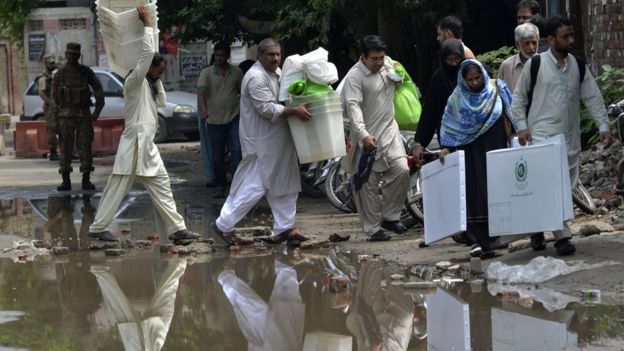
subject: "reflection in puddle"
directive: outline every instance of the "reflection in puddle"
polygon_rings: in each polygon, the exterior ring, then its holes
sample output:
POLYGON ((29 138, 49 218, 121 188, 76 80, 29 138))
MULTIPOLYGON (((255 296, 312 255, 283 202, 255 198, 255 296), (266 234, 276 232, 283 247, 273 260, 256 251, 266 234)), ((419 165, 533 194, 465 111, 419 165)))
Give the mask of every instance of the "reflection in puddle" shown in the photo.
MULTIPOLYGON (((89 239, 87 235, 89 227, 92 223, 100 200, 100 192, 92 195, 82 194, 61 196, 55 195, 39 198, 0 200, 0 234, 11 234, 30 240, 51 240, 61 246, 66 246, 73 250, 87 248, 89 239)), ((112 232, 121 235, 122 239, 143 240, 153 234, 159 235, 162 242, 167 242, 167 234, 165 228, 147 193, 143 191, 131 191, 125 198, 115 214, 114 221, 109 227, 112 232)), ((210 225, 219 214, 220 206, 212 203, 196 201, 197 202, 177 202, 178 211, 182 214, 189 229, 206 235, 211 232, 210 225)), ((241 222, 242 226, 266 225, 270 220, 269 210, 258 206, 241 222)))
POLYGON ((37 350, 187 350, 452 350, 545 350, 574 349, 600 339, 621 339, 624 335, 624 307, 617 305, 570 303, 564 308, 547 310, 541 302, 510 296, 498 297, 485 287, 460 283, 444 284, 433 290, 408 289, 392 284, 391 276, 398 270, 379 260, 358 261, 351 255, 331 252, 327 255, 267 251, 264 256, 241 257, 199 256, 188 261, 161 254, 156 250, 122 258, 109 258, 100 253, 81 251, 71 256, 42 258, 22 265, 0 259, 0 311, 0 315, 9 318, 0 328, 0 345, 37 350), (25 315, 8 313, 21 310, 25 315))

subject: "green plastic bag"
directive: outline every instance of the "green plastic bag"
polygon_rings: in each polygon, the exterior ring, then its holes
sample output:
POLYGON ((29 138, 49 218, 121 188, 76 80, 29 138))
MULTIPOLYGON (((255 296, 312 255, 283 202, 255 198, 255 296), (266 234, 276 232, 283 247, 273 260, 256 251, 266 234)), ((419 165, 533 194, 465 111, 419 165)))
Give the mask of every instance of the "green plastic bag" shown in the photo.
POLYGON ((290 84, 288 88, 289 93, 294 96, 309 95, 323 93, 332 92, 333 90, 330 85, 325 85, 316 83, 311 81, 301 80, 296 80, 290 84))
POLYGON ((396 86, 393 102, 395 109, 395 118, 401 130, 410 130, 415 131, 417 127, 420 118, 422 107, 418 97, 418 93, 416 87, 411 78, 403 66, 398 62, 394 60, 393 64, 395 72, 403 77, 403 82, 396 86))

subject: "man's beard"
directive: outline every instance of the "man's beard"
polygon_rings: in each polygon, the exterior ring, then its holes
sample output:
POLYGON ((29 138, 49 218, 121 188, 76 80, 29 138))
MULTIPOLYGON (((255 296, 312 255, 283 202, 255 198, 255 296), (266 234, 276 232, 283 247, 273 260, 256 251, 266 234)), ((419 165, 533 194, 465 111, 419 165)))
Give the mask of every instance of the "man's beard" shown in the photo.
POLYGON ((536 52, 531 55, 528 55, 524 52, 521 50, 519 50, 520 54, 523 58, 528 60, 529 59, 536 55, 538 53, 536 52))
POLYGON ((561 55, 565 56, 569 54, 570 50, 568 47, 562 46, 555 46, 556 51, 560 53, 561 55))

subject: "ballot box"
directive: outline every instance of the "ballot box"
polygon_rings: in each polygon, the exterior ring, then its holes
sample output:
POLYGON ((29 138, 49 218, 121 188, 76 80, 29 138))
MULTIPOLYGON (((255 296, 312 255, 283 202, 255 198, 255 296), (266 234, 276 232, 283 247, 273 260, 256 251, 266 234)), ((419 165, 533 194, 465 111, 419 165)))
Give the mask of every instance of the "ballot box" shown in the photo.
POLYGON ((528 315, 526 310, 509 311, 498 308, 492 308, 491 312, 492 326, 492 351, 520 351, 576 349, 578 345, 578 335, 569 329, 575 311, 561 310, 551 313, 543 311, 533 311, 536 316, 528 315))
POLYGON ((559 230, 563 229, 563 222, 573 218, 574 214, 572 204, 572 199, 565 138, 561 134, 541 142, 524 147, 491 151, 487 153, 487 180, 489 236, 510 235, 559 230))
POLYGON ((427 305, 427 351, 446 351, 450 350, 463 351, 471 351, 471 345, 470 312, 469 304, 443 289, 437 289, 435 294, 427 295, 426 299, 427 305))
POLYGON ((465 174, 465 158, 464 151, 460 150, 446 156, 443 163, 438 160, 429 163, 422 167, 421 171, 423 192, 424 233, 426 245, 441 240, 466 230, 466 197, 465 174))

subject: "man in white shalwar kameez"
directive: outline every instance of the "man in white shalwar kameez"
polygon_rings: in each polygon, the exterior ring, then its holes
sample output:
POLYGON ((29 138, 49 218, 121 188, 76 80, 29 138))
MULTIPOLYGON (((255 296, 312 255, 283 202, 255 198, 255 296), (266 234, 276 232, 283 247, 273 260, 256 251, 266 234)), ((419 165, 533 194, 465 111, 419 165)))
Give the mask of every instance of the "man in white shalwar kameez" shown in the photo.
POLYGON ((405 232, 406 228, 400 220, 401 212, 404 206, 409 185, 409 172, 405 151, 397 123, 394 118, 395 111, 393 102, 395 87, 401 80, 396 76, 392 76, 385 64, 385 43, 377 36, 370 35, 362 39, 362 57, 350 70, 345 77, 341 95, 342 101, 351 122, 351 138, 357 152, 363 148, 367 150, 376 150, 375 159, 369 179, 356 194, 355 200, 364 233, 369 236, 371 241, 383 241, 391 238, 381 228, 389 229, 398 234, 405 232), (383 182, 381 198, 379 194, 379 182, 383 182))
POLYGON ((299 118, 305 121, 311 117, 305 106, 286 107, 278 103, 281 50, 279 43, 270 38, 261 41, 258 46, 258 60, 244 76, 241 89, 239 134, 243 157, 234 175, 229 195, 222 209, 213 229, 225 239, 228 244, 234 244, 234 228, 264 195, 267 199, 274 218, 273 235, 269 241, 275 243, 291 240, 307 240, 295 227, 296 205, 298 194, 301 190, 299 167, 292 138, 286 118, 299 118))
POLYGON ((248 342, 248 351, 300 351, 302 347, 302 340, 304 328, 305 306, 302 302, 296 272, 293 268, 275 260, 275 268, 276 278, 274 287, 268 304, 230 269, 226 269, 219 275, 218 280, 234 311, 235 316, 241 330, 248 342))
POLYGON ((141 315, 131 304, 119 286, 116 279, 108 270, 92 266, 91 271, 96 278, 104 300, 116 322, 125 351, 159 351, 163 347, 174 315, 175 301, 180 279, 186 270, 187 260, 180 260, 176 262, 171 262, 162 277, 159 285, 147 309, 141 315))
POLYGON ((199 235, 187 230, 182 216, 177 212, 170 186, 170 181, 159 152, 153 141, 158 125, 157 106, 164 106, 167 98, 160 77, 166 67, 164 58, 155 53, 154 31, 146 5, 140 5, 137 9, 144 26, 143 49, 139 60, 134 69, 127 77, 124 84, 124 102, 126 115, 125 126, 119 144, 112 174, 109 178, 100 200, 94 223, 89 228, 89 236, 104 240, 118 240, 107 228, 114 218, 114 214, 136 179, 140 181, 149 193, 153 203, 164 223, 170 239, 175 241, 183 239, 198 239, 199 235))
MULTIPOLYGON (((513 122, 517 126, 519 142, 523 145, 530 141, 541 141, 559 134, 564 134, 567 146, 571 186, 574 190, 579 174, 578 162, 581 149, 580 126, 580 101, 581 99, 598 125, 602 140, 608 145, 611 138, 605 105, 599 89, 588 68, 585 69, 585 76, 580 80, 580 71, 576 59, 569 53, 574 43, 574 34, 571 22, 559 16, 554 16, 548 19, 545 32, 549 42, 550 50, 540 54, 540 64, 532 96, 530 108, 527 115, 528 98, 531 82, 531 70, 532 60, 527 61, 518 80, 513 96, 511 109, 513 122)), ((564 230, 554 232, 556 240, 555 246, 559 255, 569 255, 575 253, 575 247, 570 241, 571 235, 568 225, 564 222, 564 230)), ((535 251, 545 249, 546 245, 542 234, 534 234, 531 240, 531 245, 535 251)))

